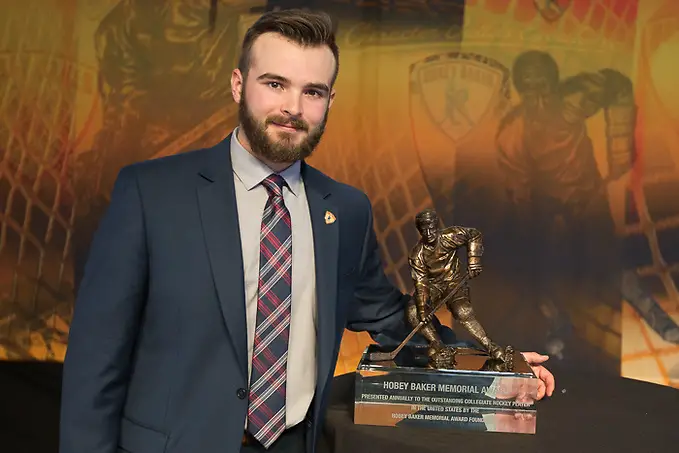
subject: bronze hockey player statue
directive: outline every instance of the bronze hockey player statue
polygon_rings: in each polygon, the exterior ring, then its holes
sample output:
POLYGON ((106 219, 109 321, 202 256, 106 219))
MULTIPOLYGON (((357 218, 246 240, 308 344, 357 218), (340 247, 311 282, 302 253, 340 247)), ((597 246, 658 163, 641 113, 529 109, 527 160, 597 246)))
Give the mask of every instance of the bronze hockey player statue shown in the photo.
POLYGON ((409 263, 415 288, 414 297, 406 308, 407 320, 414 329, 422 322, 419 332, 427 341, 429 345, 428 355, 431 365, 436 368, 452 368, 455 364, 455 348, 443 344, 431 321, 435 315, 435 309, 452 291, 456 292, 445 302, 455 320, 465 328, 493 359, 507 362, 512 360, 512 347, 502 349, 490 339, 475 316, 470 299, 469 285, 464 281, 465 273, 461 268, 459 252, 461 248, 466 247, 468 256, 468 279, 474 278, 482 272, 481 258, 483 253, 482 234, 477 230, 469 227, 455 226, 440 229, 438 216, 433 209, 421 211, 416 217, 415 222, 421 237, 410 253, 409 263))

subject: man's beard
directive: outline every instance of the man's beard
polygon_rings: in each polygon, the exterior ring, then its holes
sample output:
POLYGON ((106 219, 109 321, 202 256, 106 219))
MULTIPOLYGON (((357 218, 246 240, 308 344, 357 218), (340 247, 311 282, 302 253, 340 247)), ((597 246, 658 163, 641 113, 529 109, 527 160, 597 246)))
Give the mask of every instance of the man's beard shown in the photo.
POLYGON ((255 119, 251 114, 244 95, 239 105, 239 121, 250 144, 253 152, 272 163, 289 163, 309 157, 317 146, 323 134, 327 120, 327 111, 321 123, 314 129, 310 131, 307 123, 301 119, 276 115, 268 117, 263 123, 255 119), (293 143, 293 133, 278 132, 280 139, 276 141, 272 140, 267 134, 266 127, 273 123, 292 127, 308 133, 307 137, 299 144, 293 143))

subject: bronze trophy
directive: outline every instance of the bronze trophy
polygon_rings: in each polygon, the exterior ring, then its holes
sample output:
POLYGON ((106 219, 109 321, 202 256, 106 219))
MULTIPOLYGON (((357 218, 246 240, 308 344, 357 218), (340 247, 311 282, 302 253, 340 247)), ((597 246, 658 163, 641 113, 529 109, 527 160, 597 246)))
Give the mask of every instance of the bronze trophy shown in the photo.
POLYGON ((483 249, 482 235, 476 228, 453 226, 441 229, 436 211, 427 208, 416 216, 415 225, 421 236, 408 257, 415 290, 413 296, 404 310, 404 316, 413 331, 392 352, 374 344, 365 350, 357 368, 354 421, 358 424, 398 426, 441 426, 483 431, 535 433, 538 380, 521 354, 515 354, 511 346, 501 347, 492 341, 476 317, 471 303, 469 281, 481 273, 483 249), (476 348, 448 345, 443 343, 432 322, 438 311, 445 306, 452 313, 453 319, 467 330, 480 346, 476 348), (418 333, 426 339, 427 346, 411 345, 410 340, 418 333), (462 269, 460 253, 467 249, 467 271, 462 269))

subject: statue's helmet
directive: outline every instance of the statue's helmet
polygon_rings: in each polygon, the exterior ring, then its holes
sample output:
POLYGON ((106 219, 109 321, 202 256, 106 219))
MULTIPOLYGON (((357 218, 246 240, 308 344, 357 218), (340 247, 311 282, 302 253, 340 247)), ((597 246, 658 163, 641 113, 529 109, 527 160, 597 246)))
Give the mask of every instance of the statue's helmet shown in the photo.
POLYGON ((418 228, 423 225, 438 224, 438 215, 434 209, 429 208, 422 211, 417 214, 415 218, 415 223, 418 228))

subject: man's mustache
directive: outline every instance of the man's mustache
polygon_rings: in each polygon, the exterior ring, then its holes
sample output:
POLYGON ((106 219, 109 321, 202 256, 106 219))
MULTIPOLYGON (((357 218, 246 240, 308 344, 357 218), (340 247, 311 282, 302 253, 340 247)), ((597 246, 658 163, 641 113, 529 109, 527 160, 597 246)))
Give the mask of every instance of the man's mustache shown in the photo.
POLYGON ((304 120, 297 118, 284 117, 280 116, 270 117, 266 120, 266 124, 278 124, 276 125, 291 127, 298 130, 304 131, 308 131, 308 124, 304 120))

